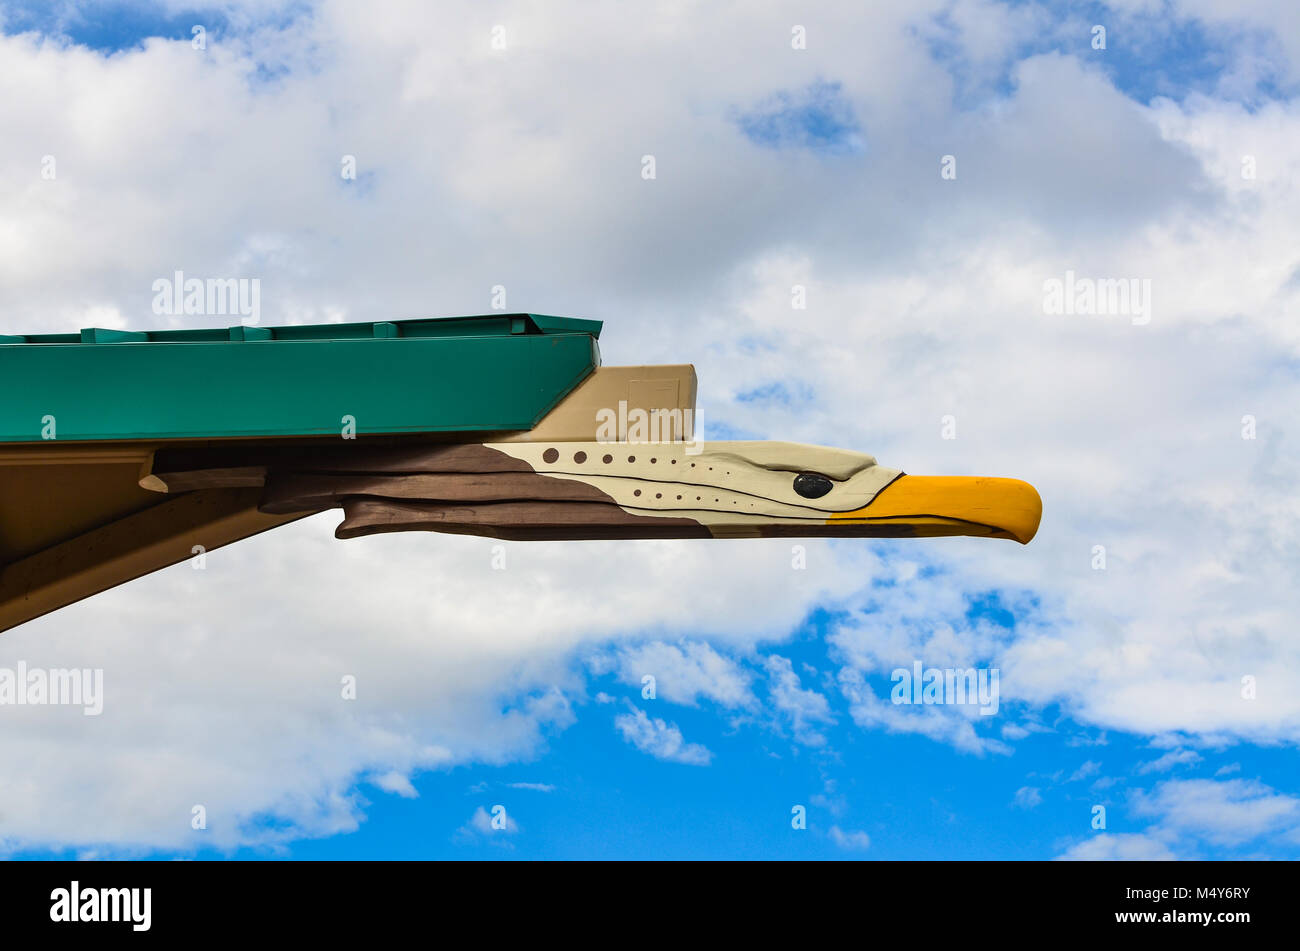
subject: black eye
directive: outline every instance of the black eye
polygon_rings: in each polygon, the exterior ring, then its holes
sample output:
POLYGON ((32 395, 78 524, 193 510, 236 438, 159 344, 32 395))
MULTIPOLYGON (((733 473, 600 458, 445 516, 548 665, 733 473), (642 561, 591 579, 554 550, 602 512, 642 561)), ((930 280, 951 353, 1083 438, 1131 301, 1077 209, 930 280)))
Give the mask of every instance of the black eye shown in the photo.
POLYGON ((819 498, 830 492, 833 487, 833 481, 821 474, 811 473, 800 473, 794 478, 793 487, 795 492, 804 498, 813 499, 819 498))

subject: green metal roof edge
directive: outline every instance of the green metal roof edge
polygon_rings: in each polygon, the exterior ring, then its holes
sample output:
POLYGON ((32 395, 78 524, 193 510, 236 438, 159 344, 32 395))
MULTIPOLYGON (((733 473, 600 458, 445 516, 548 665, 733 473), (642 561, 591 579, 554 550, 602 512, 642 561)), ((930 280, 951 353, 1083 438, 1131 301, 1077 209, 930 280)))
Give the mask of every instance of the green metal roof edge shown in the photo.
POLYGON ((603 326, 603 321, 535 314, 521 313, 407 319, 390 321, 270 326, 242 326, 173 330, 128 331, 99 328, 84 328, 78 333, 0 335, 0 345, 31 344, 62 344, 225 342, 296 340, 331 340, 377 338, 442 338, 524 334, 587 334, 598 339, 603 326))
POLYGON ((329 435, 350 417, 358 434, 530 429, 600 364, 597 321, 520 314, 279 328, 233 327, 225 330, 123 331, 90 328, 77 335, 49 335, 0 344, 0 445, 51 440, 83 441, 329 435))

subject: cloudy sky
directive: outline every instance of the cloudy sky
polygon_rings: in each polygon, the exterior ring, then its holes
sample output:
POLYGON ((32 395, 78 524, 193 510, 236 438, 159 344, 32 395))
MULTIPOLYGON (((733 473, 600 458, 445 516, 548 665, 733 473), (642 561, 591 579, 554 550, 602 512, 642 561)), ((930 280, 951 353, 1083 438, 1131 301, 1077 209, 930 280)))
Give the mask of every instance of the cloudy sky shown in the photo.
POLYGON ((150 576, 2 635, 0 666, 103 668, 105 710, 0 707, 0 851, 16 856, 1147 858, 1300 858, 1300 504, 1294 491, 1300 459, 1300 6, 1267 0, 596 3, 0 3, 0 333, 223 325, 230 320, 154 314, 152 282, 173 274, 260 279, 265 325, 485 313, 499 284, 511 310, 603 319, 605 364, 694 362, 706 437, 784 439, 858 449, 908 473, 1009 475, 1034 483, 1044 499, 1043 528, 1030 546, 979 539, 811 542, 798 569, 788 540, 508 544, 499 570, 489 539, 413 534, 334 541, 331 512, 150 576), (999 710, 891 703, 891 671, 915 665, 999 670, 999 710), (1123 314, 1052 313, 1049 288, 1073 280, 1136 280, 1144 304, 1123 314))

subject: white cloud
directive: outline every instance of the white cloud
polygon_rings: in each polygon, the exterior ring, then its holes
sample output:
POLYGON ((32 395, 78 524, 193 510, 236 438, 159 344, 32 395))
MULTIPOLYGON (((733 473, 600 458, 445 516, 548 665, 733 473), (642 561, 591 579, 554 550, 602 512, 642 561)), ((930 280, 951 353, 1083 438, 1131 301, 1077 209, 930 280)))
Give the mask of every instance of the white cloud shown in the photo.
POLYGON ((850 703, 850 714, 854 722, 865 729, 883 729, 895 733, 916 733, 937 741, 947 743, 962 751, 982 755, 986 752, 1009 754, 1012 750, 1006 743, 978 734, 974 725, 983 718, 965 711, 967 707, 950 705, 899 705, 877 695, 856 670, 845 668, 840 675, 840 689, 850 703))
POLYGON ((1136 814, 1157 817, 1162 828, 1181 835, 1192 836, 1223 845, 1239 845, 1266 836, 1282 836, 1293 842, 1300 842, 1300 798, 1279 792, 1256 780, 1236 779, 1221 781, 1197 779, 1193 780, 1169 780, 1158 785, 1151 793, 1138 794, 1134 806, 1136 814))
POLYGON ((1020 787, 1016 792, 1014 799, 1014 803, 1017 807, 1025 809, 1031 809, 1041 804, 1042 800, 1041 792, 1037 787, 1020 787))
POLYGON ((408 776, 396 771, 390 771, 375 778, 375 785, 387 792, 392 793, 404 798, 418 798, 418 793, 408 776))
POLYGON ((1084 762, 1069 778, 1066 782, 1073 782, 1085 779, 1099 772, 1102 764, 1098 761, 1089 760, 1084 762))
POLYGON ((678 727, 659 718, 652 719, 641 709, 635 707, 633 713, 621 714, 615 718, 615 725, 625 740, 640 750, 658 759, 692 765, 709 765, 713 754, 705 747, 696 743, 687 743, 678 727))
POLYGON ((1138 773, 1143 774, 1154 772, 1165 772, 1181 765, 1194 765, 1202 761, 1202 756, 1193 750, 1175 749, 1166 753, 1155 760, 1143 763, 1138 768, 1138 773))
POLYGON ((1166 844, 1157 838, 1143 834, 1116 834, 1103 832, 1077 843, 1058 856, 1058 860, 1094 861, 1165 861, 1178 859, 1166 844))
MULTIPOLYGON (((612 660, 622 681, 640 688, 646 675, 654 677, 656 697, 675 703, 694 706, 701 696, 727 708, 753 708, 757 703, 749 688, 750 674, 734 660, 719 653, 705 643, 688 641, 676 645, 657 641, 619 648, 612 660)), ((603 657, 593 664, 598 670, 603 657)))
POLYGON ((1128 834, 1102 833, 1076 843, 1057 857, 1069 860, 1195 858, 1205 845, 1230 848, 1271 843, 1300 843, 1300 798, 1276 790, 1256 780, 1237 779, 1225 780, 1165 780, 1150 790, 1134 790, 1130 804, 1133 815, 1152 822, 1142 833, 1128 834))
POLYGON ((826 745, 826 737, 818 730, 819 725, 834 723, 835 719, 830 710, 829 702, 825 696, 814 690, 803 688, 798 674, 794 672, 791 660, 777 655, 769 655, 764 662, 769 681, 769 693, 774 709, 791 724, 796 741, 815 748, 826 745))
POLYGON ((1204 27, 1216 34, 1246 34, 1235 38, 1246 41, 1220 85, 1229 94, 1239 94, 1261 80, 1274 79, 1292 83, 1300 79, 1300 13, 1294 5, 1274 3, 1269 0, 1244 0, 1240 3, 1229 0, 1175 0, 1174 7, 1179 14, 1200 20, 1204 27))
POLYGON ((502 836, 519 834, 520 828, 518 824, 503 806, 494 805, 491 812, 480 804, 465 825, 457 831, 456 838, 466 840, 483 837, 496 838, 502 836))
MULTIPOLYGON (((338 541, 331 536, 337 517, 325 514, 209 554, 204 572, 180 564, 0 636, 0 666, 95 667, 104 669, 104 714, 72 718, 59 707, 9 708, 0 753, 27 768, 0 776, 0 810, 9 849, 39 843, 130 848, 234 847, 354 830, 364 811, 352 788, 359 779, 477 763, 502 764, 535 757, 576 715, 568 698, 582 693, 581 656, 598 646, 655 626, 687 626, 723 644, 784 635, 807 609, 788 589, 788 547, 736 544, 722 563, 706 543, 584 543, 511 546, 508 572, 492 571, 489 540, 421 534, 338 541), (688 611, 678 599, 645 599, 627 577, 649 577, 699 603, 688 611), (205 804, 209 827, 201 834, 190 829, 190 809, 205 804), (357 700, 341 699, 342 676, 356 676, 357 700), (272 829, 250 817, 276 816, 272 829)), ((815 598, 825 584, 847 591, 857 583, 853 564, 841 561, 802 597, 815 598)))
POLYGON ((867 850, 870 845, 870 839, 867 833, 860 831, 844 831, 837 825, 832 825, 829 831, 829 835, 832 841, 839 847, 846 850, 867 850))

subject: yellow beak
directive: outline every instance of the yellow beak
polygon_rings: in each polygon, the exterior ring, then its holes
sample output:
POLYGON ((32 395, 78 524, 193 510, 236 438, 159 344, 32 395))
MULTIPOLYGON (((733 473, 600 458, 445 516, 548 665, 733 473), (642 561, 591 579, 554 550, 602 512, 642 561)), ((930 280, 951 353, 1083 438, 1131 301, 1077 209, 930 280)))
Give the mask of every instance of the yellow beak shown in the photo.
POLYGON ((1041 519, 1042 505, 1039 495, 1032 485, 1016 479, 981 477, 958 477, 901 475, 886 487, 864 508, 832 515, 827 524, 892 524, 911 529, 908 533, 919 536, 960 535, 1009 538, 1027 544, 1036 534, 1041 519))

